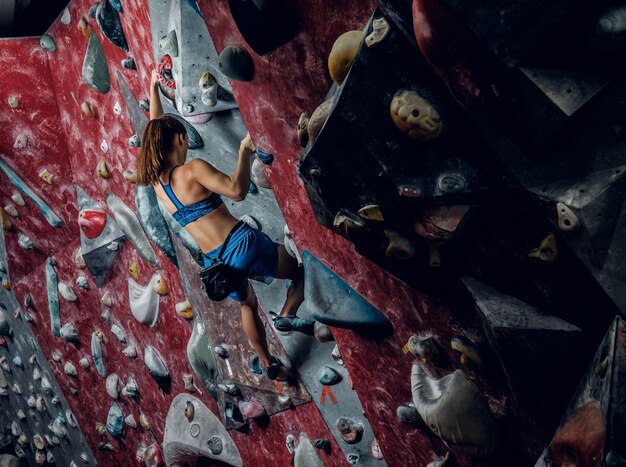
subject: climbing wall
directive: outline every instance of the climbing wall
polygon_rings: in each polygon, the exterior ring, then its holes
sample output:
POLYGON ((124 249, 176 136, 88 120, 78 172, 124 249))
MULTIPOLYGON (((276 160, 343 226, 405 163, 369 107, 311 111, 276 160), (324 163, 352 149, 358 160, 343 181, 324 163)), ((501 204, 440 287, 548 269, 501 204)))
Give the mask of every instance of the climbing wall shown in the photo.
POLYGON ((133 2, 72 0, 43 37, 0 40, 0 218, 4 233, 0 257, 0 454, 20 456, 22 464, 189 465, 206 458, 229 465, 565 466, 572 452, 591 465, 624 463, 623 391, 619 385, 624 372, 623 275, 623 68, 622 7, 605 0, 583 15, 578 1, 556 1, 546 12, 539 1, 495 2, 404 0, 343 1, 145 0, 133 2), (293 369, 290 382, 276 383, 256 372, 236 302, 210 302, 199 286, 199 247, 157 201, 153 188, 135 185, 135 163, 148 109, 148 85, 153 68, 160 69, 163 109, 185 122, 190 138, 189 159, 202 158, 228 174, 235 169, 239 142, 248 130, 259 150, 274 155, 268 166, 255 161, 249 194, 243 203, 226 202, 228 209, 277 241, 288 243, 306 271, 305 303, 297 315, 315 322, 315 336, 274 330, 270 312, 281 309, 288 282, 254 283, 270 349, 293 369))

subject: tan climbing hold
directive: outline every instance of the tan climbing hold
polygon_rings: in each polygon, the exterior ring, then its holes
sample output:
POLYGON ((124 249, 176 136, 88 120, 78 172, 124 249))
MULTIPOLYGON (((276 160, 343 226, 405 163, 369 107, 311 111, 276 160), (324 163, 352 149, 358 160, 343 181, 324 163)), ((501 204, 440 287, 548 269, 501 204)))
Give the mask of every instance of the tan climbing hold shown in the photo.
POLYGON ((363 31, 357 30, 349 31, 339 36, 333 45, 328 60, 328 68, 332 79, 338 86, 342 83, 347 75, 357 54, 364 37, 363 31))
POLYGON ((89 118, 95 118, 96 116, 96 111, 94 106, 90 103, 86 101, 81 104, 81 109, 84 115, 89 118))
POLYGON ((10 107, 14 109, 18 108, 20 104, 18 96, 12 95, 10 96, 9 96, 7 100, 10 107))
POLYGON ((309 136, 308 132, 309 122, 311 115, 305 111, 300 115, 297 126, 297 134, 299 143, 301 147, 305 147, 309 140, 309 136))
POLYGON ((51 185, 52 185, 53 181, 54 175, 50 173, 47 169, 44 169, 40 171, 39 176, 43 181, 51 185))
POLYGON ((444 126, 440 115, 431 102, 422 97, 415 91, 403 89, 397 92, 393 98, 390 107, 390 114, 393 122, 399 130, 411 138, 422 140, 430 140, 438 137, 442 133, 444 126))
POLYGON ((321 103, 314 111, 307 123, 308 131, 308 137, 310 142, 314 143, 329 115, 332 109, 333 104, 334 103, 330 100, 321 103))
POLYGON ((542 241, 539 247, 532 250, 528 255, 530 259, 538 262, 547 263, 554 263, 558 258, 558 251, 557 247, 556 238, 553 233, 549 233, 542 241))
POLYGON ((162 274, 157 272, 152 280, 154 285, 153 286, 153 291, 159 295, 164 296, 169 293, 169 289, 166 281, 162 274))
POLYGON ((366 205, 359 209, 358 214, 362 217, 368 220, 381 222, 384 221, 384 217, 380 209, 379 205, 366 205))
POLYGON ((0 225, 4 230, 8 230, 10 229, 12 225, 10 217, 6 211, 5 212, 4 208, 0 207, 0 225))
POLYGON ((415 254, 415 248, 412 243, 397 232, 390 229, 385 229, 384 232, 388 239, 389 243, 386 249, 386 256, 402 260, 412 258, 415 254))
POLYGON ((123 171, 123 176, 127 182, 135 184, 137 181, 137 173, 129 169, 127 169, 123 171))
POLYGON ((193 317, 193 311, 191 303, 187 300, 187 301, 180 302, 175 305, 175 309, 178 316, 180 316, 185 319, 192 319, 193 317))
POLYGON ((562 203, 557 203, 556 207, 557 213, 558 225, 560 230, 568 232, 575 230, 580 227, 580 220, 572 210, 571 208, 566 205, 562 203))
POLYGON ((102 159, 98 162, 97 168, 97 172, 98 176, 105 180, 109 178, 111 174, 110 173, 107 164, 106 160, 102 159))
POLYGON ((370 48, 373 47, 385 39, 389 33, 390 29, 389 25, 384 18, 378 18, 373 20, 372 25, 372 31, 365 39, 366 46, 370 48))
POLYGON ((129 268, 129 272, 134 279, 137 280, 139 276, 138 271, 137 263, 134 261, 130 264, 129 268))

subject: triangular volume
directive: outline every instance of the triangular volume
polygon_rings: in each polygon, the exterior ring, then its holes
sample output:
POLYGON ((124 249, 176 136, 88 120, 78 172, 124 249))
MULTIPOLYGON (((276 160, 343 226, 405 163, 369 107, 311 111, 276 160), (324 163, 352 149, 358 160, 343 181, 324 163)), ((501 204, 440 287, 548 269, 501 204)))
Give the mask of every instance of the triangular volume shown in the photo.
POLYGON ((118 10, 107 0, 97 3, 97 7, 95 15, 97 23, 105 37, 118 47, 127 52, 129 50, 127 41, 123 31, 118 12, 118 10))
POLYGON ((125 238, 124 234, 115 220, 105 214, 101 206, 94 200, 80 187, 75 185, 79 215, 79 219, 82 256, 93 279, 98 287, 102 286, 107 272, 114 260, 125 238))
POLYGON ((175 248, 170 235, 170 231, 166 221, 160 211, 158 205, 158 200, 153 187, 136 185, 135 202, 138 218, 146 234, 151 241, 156 244, 161 251, 178 267, 178 263, 175 248))
POLYGON ((516 398, 527 400, 541 393, 549 400, 550 396, 545 394, 547 388, 559 386, 550 386, 547 381, 558 381, 564 367, 561 363, 574 351, 581 332, 579 328, 557 317, 546 314, 533 306, 518 299, 504 294, 473 278, 465 277, 463 281, 473 298, 483 321, 483 325, 489 341, 500 362, 510 387, 516 398))
POLYGON ((566 116, 571 116, 599 92, 608 84, 609 80, 607 76, 603 75, 563 70, 556 70, 529 68, 520 68, 520 70, 527 78, 533 84, 566 116))
POLYGON ((537 462, 535 467, 544 467, 570 464, 572 458, 576 458, 576 465, 619 466, 626 464, 626 432, 623 427, 626 416, 626 405, 624 389, 626 382, 626 330, 625 323, 620 317, 616 317, 599 347, 566 412, 550 443, 537 462))
POLYGON ((324 265, 308 251, 304 251, 302 255, 306 275, 305 288, 305 300, 314 320, 332 326, 362 331, 380 336, 390 335, 393 331, 393 327, 390 321, 353 289, 324 265))
POLYGON ((623 206, 626 193, 626 183, 624 177, 626 166, 619 166, 611 169, 590 173, 583 179, 570 179, 532 188, 531 192, 540 198, 553 200, 558 203, 562 203, 571 208, 582 224, 584 233, 583 238, 579 241, 580 247, 575 249, 580 253, 584 253, 593 263, 597 267, 602 268, 605 262, 623 206))
POLYGON ((212 113, 219 111, 237 108, 228 79, 219 70, 217 53, 203 17, 198 15, 186 0, 173 0, 170 7, 169 22, 166 29, 171 36, 176 35, 177 41, 178 56, 173 58, 172 72, 176 85, 176 107, 180 114, 192 123, 205 123, 212 113), (202 97, 203 90, 199 84, 201 77, 207 71, 217 82, 220 88, 217 94, 217 101, 211 106, 204 103, 202 97))

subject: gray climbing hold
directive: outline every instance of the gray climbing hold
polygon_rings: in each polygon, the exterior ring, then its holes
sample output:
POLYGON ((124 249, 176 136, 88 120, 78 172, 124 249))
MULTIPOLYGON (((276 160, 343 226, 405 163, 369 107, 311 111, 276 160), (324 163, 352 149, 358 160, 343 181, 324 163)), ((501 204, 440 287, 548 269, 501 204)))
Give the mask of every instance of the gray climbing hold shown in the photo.
POLYGON ((207 335, 205 326, 201 318, 194 318, 194 322, 192 334, 187 345, 187 356, 193 370, 197 378, 216 400, 218 400, 217 384, 218 372, 217 364, 213 352, 207 351, 211 346, 207 335))
POLYGON ((61 322, 59 301, 58 282, 56 272, 53 266, 57 263, 52 258, 48 258, 45 263, 46 281, 46 287, 47 291, 51 330, 54 336, 60 337, 61 322))
POLYGON ((107 60, 97 35, 92 33, 90 36, 86 53, 84 58, 82 70, 82 81, 88 86, 102 93, 107 93, 110 89, 110 75, 107 60))
POLYGON ((229 353, 227 348, 223 345, 218 345, 214 347, 214 349, 215 353, 221 358, 225 359, 229 357, 229 353))
POLYGON ((108 1, 118 12, 123 13, 123 8, 120 0, 105 0, 108 1))
POLYGON ((167 223, 158 208, 158 199, 152 186, 143 186, 137 185, 135 195, 135 204, 139 221, 147 236, 168 258, 174 265, 178 267, 178 262, 175 249, 167 223))
POLYGON ((329 366, 325 366, 319 371, 318 378, 320 383, 327 386, 336 384, 341 381, 342 377, 335 369, 329 366))
POLYGON ((323 467, 324 464, 319 457, 306 433, 301 433, 298 446, 295 450, 293 463, 294 467, 323 467))
POLYGON ((162 357, 152 346, 148 345, 145 349, 144 354, 144 360, 150 374, 165 393, 168 393, 171 385, 171 377, 166 365, 162 357))
POLYGON ((169 55, 173 58, 178 57, 178 41, 175 29, 171 31, 160 39, 158 44, 159 48, 163 54, 169 55))
POLYGON ((355 444, 359 442, 362 438, 364 429, 362 425, 354 420, 347 417, 340 417, 336 423, 336 427, 341 437, 346 443, 351 444, 355 444))
POLYGON ((92 333, 91 344, 91 350, 95 368, 98 374, 104 379, 107 375, 106 368, 104 362, 101 341, 103 337, 102 331, 98 330, 92 333))
POLYGON ((158 265, 158 260, 154 251, 145 233, 134 212, 118 197, 114 194, 110 193, 107 198, 107 204, 114 216, 120 228, 131 242, 135 248, 140 257, 152 265, 158 265))
POLYGON ((114 438, 118 438, 122 435, 124 427, 124 416, 122 411, 118 404, 115 403, 110 407, 107 418, 106 429, 114 438))
POLYGON ((132 70, 136 70, 136 64, 133 58, 132 57, 128 57, 124 59, 122 59, 121 64, 124 68, 132 70))

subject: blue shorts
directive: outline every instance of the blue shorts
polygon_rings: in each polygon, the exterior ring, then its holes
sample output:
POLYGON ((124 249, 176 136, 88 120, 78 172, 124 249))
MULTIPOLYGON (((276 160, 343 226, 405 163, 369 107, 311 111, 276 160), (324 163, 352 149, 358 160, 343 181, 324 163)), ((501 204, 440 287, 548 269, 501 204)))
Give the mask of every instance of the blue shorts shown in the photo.
MULTIPOLYGON (((269 284, 275 276, 278 264, 278 244, 274 242, 264 233, 251 227, 243 222, 232 234, 230 240, 222 257, 224 263, 242 275, 233 286, 233 290, 230 297, 239 302, 247 300, 248 278, 269 284)), ((204 254, 204 264, 207 268, 217 256, 222 245, 204 254)))

